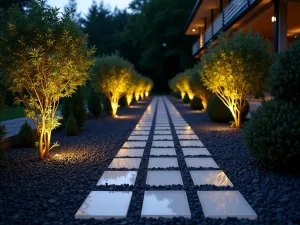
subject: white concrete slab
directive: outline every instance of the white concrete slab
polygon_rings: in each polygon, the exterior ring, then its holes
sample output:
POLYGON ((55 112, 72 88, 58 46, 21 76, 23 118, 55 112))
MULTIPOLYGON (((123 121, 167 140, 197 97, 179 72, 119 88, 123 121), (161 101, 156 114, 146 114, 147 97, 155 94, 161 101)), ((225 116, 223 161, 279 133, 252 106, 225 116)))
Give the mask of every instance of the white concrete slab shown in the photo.
POLYGON ((134 169, 138 169, 141 161, 141 158, 114 158, 108 168, 114 168, 118 169, 123 168, 134 169))
POLYGON ((127 216, 129 206, 132 195, 131 191, 126 192, 124 191, 115 191, 117 192, 109 191, 92 191, 87 197, 75 215, 75 219, 92 219, 90 218, 99 219, 104 219, 113 217, 114 218, 123 218, 127 216))
POLYGON ((142 157, 144 152, 144 149, 120 149, 116 156, 117 157, 142 157))
POLYGON ((181 140, 199 140, 198 136, 196 135, 178 135, 178 139, 181 140))
POLYGON ((226 219, 228 217, 244 218, 253 220, 257 218, 257 215, 252 208, 241 194, 239 191, 197 191, 203 211, 205 217, 226 219))
POLYGON ((139 136, 133 135, 135 136, 131 136, 127 139, 130 141, 147 141, 148 140, 148 136, 139 136))
POLYGON ((172 158, 168 157, 161 157, 159 158, 155 157, 150 157, 149 160, 148 164, 148 168, 162 168, 175 167, 179 167, 178 164, 177 158, 173 157, 172 158))
POLYGON ((226 175, 222 170, 203 170, 201 171, 190 171, 191 176, 194 183, 194 185, 207 185, 224 186, 228 186, 233 187, 233 185, 229 179, 226 175))
POLYGON ((130 134, 133 135, 138 135, 149 136, 150 131, 134 131, 130 134))
POLYGON ((204 147, 203 143, 199 140, 189 140, 187 141, 180 141, 181 148, 182 147, 204 147))
POLYGON ((148 171, 147 174, 146 184, 153 186, 157 186, 162 185, 162 186, 169 185, 183 185, 183 183, 180 171, 148 171))
POLYGON ((172 141, 153 141, 152 143, 152 147, 174 147, 174 142, 172 141))
POLYGON ((123 184, 134 185, 135 183, 136 177, 138 172, 136 171, 105 171, 99 180, 97 184, 98 185, 125 185, 123 184))
POLYGON ((202 155, 209 156, 211 155, 207 149, 205 148, 182 148, 182 149, 184 156, 197 156, 202 155))
POLYGON ((155 126, 155 130, 171 130, 170 125, 169 127, 165 127, 155 126))
POLYGON ((176 153, 175 148, 151 148, 150 156, 151 155, 159 156, 161 155, 176 156, 176 153))
POLYGON ((173 136, 171 135, 154 135, 153 138, 153 140, 173 140, 173 136))
POLYGON ((167 135, 172 133, 171 130, 155 130, 154 133, 156 135, 167 135))
POLYGON ((128 141, 124 143, 122 148, 144 148, 146 145, 146 141, 128 141))
POLYGON ((143 203, 141 216, 148 218, 155 218, 164 217, 168 218, 177 217, 182 217, 191 218, 191 214, 187 198, 186 191, 145 191, 143 203))
POLYGON ((187 167, 191 167, 200 168, 200 167, 207 168, 219 168, 215 161, 211 158, 185 158, 185 162, 186 160, 187 167))
POLYGON ((137 126, 137 128, 136 126, 134 130, 137 131, 150 131, 151 129, 151 127, 141 127, 137 126))

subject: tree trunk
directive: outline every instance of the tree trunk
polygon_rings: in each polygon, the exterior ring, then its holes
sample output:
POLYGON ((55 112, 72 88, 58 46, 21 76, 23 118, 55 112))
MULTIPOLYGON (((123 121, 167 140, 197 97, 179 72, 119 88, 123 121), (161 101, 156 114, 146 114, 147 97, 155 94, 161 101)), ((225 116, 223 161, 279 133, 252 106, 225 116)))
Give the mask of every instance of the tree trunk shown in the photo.
POLYGON ((241 113, 238 111, 236 114, 235 120, 236 128, 240 128, 241 126, 241 113))
POLYGON ((201 98, 203 107, 203 110, 206 111, 207 107, 207 100, 203 98, 201 98))
POLYGON ((112 115, 112 117, 115 117, 117 112, 118 106, 118 99, 114 98, 112 98, 111 101, 112 115))
POLYGON ((132 101, 132 94, 130 95, 126 95, 126 101, 128 106, 130 106, 132 101))
POLYGON ((43 144, 44 132, 41 132, 39 138, 38 149, 39 147, 39 155, 41 160, 45 159, 44 158, 44 146, 43 144))
POLYGON ((185 96, 185 93, 183 92, 181 92, 181 100, 183 100, 185 96))

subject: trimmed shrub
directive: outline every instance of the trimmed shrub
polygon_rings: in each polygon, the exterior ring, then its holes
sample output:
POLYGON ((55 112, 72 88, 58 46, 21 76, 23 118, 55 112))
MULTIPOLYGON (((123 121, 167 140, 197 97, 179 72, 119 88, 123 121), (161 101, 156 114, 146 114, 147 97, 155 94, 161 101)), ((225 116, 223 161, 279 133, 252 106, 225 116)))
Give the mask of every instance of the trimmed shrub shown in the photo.
MULTIPOLYGON (((234 121, 232 114, 229 109, 222 101, 218 96, 214 95, 209 99, 207 107, 207 112, 209 116, 211 119, 212 120, 216 122, 229 122, 234 121)), ((249 105, 247 104, 244 111, 243 111, 241 116, 241 120, 244 121, 249 111, 249 105)))
POLYGON ((102 94, 101 97, 102 106, 104 111, 108 112, 112 112, 110 111, 112 110, 110 100, 105 96, 107 95, 102 94))
POLYGON ((203 108, 203 107, 201 99, 196 96, 194 96, 194 97, 190 103, 191 108, 195 110, 202 110, 203 108))
POLYGON ((270 75, 267 81, 270 88, 271 95, 275 98, 279 100, 285 100, 289 102, 294 102, 299 104, 300 102, 300 44, 300 40, 295 41, 289 48, 284 51, 279 53, 270 69, 270 75))
POLYGON ((98 117, 100 114, 102 109, 101 104, 101 100, 99 95, 92 89, 89 95, 88 102, 88 108, 89 112, 90 112, 94 115, 92 116, 98 117))
POLYGON ((2 91, 0 91, 0 110, 4 109, 5 105, 5 99, 4 95, 2 91))
POLYGON ((63 105, 62 111, 62 115, 64 119, 65 123, 72 113, 75 118, 78 126, 80 129, 84 124, 86 117, 86 111, 84 102, 81 90, 79 88, 70 98, 66 98, 63 105))
POLYGON ((284 101, 276 100, 272 100, 261 103, 263 104, 256 111, 252 113, 250 121, 246 125, 244 130, 245 138, 245 142, 251 155, 264 165, 271 168, 288 168, 299 167, 300 157, 300 107, 284 101))
MULTIPOLYGON (((5 158, 6 152, 4 146, 3 148, 3 144, 0 144, 0 160, 4 160, 5 158)), ((0 123, 0 142, 1 140, 4 136, 6 132, 5 131, 5 125, 1 125, 0 123)))
POLYGON ((30 125, 26 122, 25 122, 20 129, 17 139, 18 139, 18 145, 24 147, 33 147, 35 146, 36 138, 34 133, 30 125))
POLYGON ((118 104, 119 104, 120 107, 128 107, 127 100, 126 101, 126 96, 122 96, 119 100, 118 104))
POLYGON ((74 118, 73 114, 71 114, 68 119, 66 123, 66 132, 68 136, 74 136, 78 134, 79 130, 75 117, 74 118))
POLYGON ((6 128, 5 130, 5 125, 1 125, 0 123, 0 140, 3 138, 6 132, 5 133, 6 128))
POLYGON ((183 103, 187 104, 188 103, 190 102, 190 98, 189 98, 188 94, 185 94, 184 98, 183 99, 183 103))

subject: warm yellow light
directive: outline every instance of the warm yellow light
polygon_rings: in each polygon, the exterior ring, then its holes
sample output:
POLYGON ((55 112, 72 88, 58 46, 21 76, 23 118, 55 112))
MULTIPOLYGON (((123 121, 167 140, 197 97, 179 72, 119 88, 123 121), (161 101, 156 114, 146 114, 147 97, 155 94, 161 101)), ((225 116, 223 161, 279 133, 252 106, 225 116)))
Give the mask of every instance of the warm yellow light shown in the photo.
POLYGON ((274 16, 272 16, 271 20, 273 23, 276 22, 276 17, 274 16))
POLYGON ((118 118, 120 116, 116 115, 115 114, 115 118, 118 118))
POLYGON ((196 32, 196 29, 192 29, 192 32, 196 32))
POLYGON ((53 155, 56 157, 57 157, 61 156, 58 154, 53 155))

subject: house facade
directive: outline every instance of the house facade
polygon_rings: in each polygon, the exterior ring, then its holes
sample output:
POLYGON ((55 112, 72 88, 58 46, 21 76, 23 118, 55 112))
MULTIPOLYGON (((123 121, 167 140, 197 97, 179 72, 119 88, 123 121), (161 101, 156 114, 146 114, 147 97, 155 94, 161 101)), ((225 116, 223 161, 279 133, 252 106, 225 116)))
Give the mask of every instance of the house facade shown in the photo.
POLYGON ((200 58, 207 46, 212 41, 217 41, 218 34, 223 31, 233 31, 241 29, 245 31, 250 30, 253 32, 257 32, 264 37, 268 39, 272 43, 273 49, 276 52, 286 49, 291 44, 298 38, 300 38, 300 0, 197 0, 194 8, 186 25, 185 30, 185 35, 196 35, 199 37, 192 47, 192 55, 197 58, 200 58))

